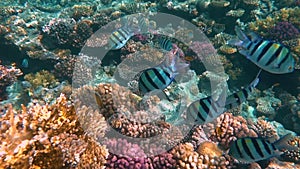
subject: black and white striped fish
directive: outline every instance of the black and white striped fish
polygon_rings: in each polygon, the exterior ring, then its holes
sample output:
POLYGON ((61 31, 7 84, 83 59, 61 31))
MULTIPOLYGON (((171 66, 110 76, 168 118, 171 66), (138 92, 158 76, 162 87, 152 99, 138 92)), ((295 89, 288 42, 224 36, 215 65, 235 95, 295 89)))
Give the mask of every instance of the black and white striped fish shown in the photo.
POLYGON ((169 86, 174 80, 176 75, 178 74, 178 72, 189 66, 189 65, 185 63, 180 60, 176 53, 177 49, 174 54, 172 49, 169 53, 169 54, 173 56, 166 55, 166 57, 165 61, 161 64, 157 66, 144 70, 141 72, 138 80, 139 93, 143 95, 149 92, 156 90, 162 90, 169 86))
POLYGON ((188 122, 193 124, 194 123, 201 125, 211 122, 218 117, 228 109, 230 109, 239 105, 245 101, 259 82, 259 78, 258 77, 261 71, 262 70, 260 70, 255 79, 251 82, 249 86, 235 93, 226 97, 226 96, 225 90, 223 90, 223 92, 218 99, 219 100, 214 100, 211 96, 197 100, 191 103, 188 107, 186 111, 186 117, 188 122), (225 96, 227 100, 225 102, 224 98, 225 96))
POLYGON ((222 101, 219 100, 215 101, 214 100, 210 95, 209 97, 203 98, 199 100, 197 100, 191 103, 188 107, 186 111, 187 121, 192 124, 196 123, 194 124, 202 125, 206 123, 212 122, 215 119, 225 111, 224 104, 222 106, 222 101))
POLYGON ((108 41, 109 48, 114 50, 122 48, 127 42, 134 34, 134 31, 133 31, 127 27, 122 27, 112 32, 112 33, 109 38, 109 43, 108 41))
POLYGON ((158 43, 161 48, 167 51, 171 51, 172 47, 173 49, 173 44, 170 39, 161 37, 158 38, 158 43))
POLYGON ((226 98, 226 102, 225 105, 226 109, 231 109, 240 105, 247 100, 248 96, 252 93, 253 90, 257 85, 259 81, 258 75, 259 76, 261 72, 261 69, 260 69, 256 77, 247 87, 243 88, 240 90, 230 95, 226 98))
POLYGON ((133 21, 135 18, 131 16, 129 16, 126 18, 124 19, 123 17, 123 22, 125 22, 124 26, 123 26, 118 29, 114 31, 113 31, 108 40, 108 48, 114 50, 116 50, 122 48, 127 42, 130 38, 136 34, 141 33, 147 33, 147 26, 145 22, 145 18, 141 15, 140 15, 135 19, 137 19, 137 23, 138 22, 136 26, 134 26, 133 21))
POLYGON ((241 162, 248 163, 250 163, 262 160, 269 159, 269 158, 281 155, 283 153, 279 150, 286 149, 291 150, 295 150, 299 149, 295 146, 289 145, 288 142, 291 139, 292 135, 290 134, 285 135, 285 136, 278 140, 273 143, 270 143, 267 139, 248 137, 244 138, 240 138, 235 141, 231 143, 228 154, 234 158, 241 162))
POLYGON ((231 45, 237 46, 243 48, 239 50, 239 53, 245 56, 259 67, 268 72, 276 74, 283 74, 293 72, 295 65, 295 61, 292 55, 290 50, 281 44, 268 40, 263 39, 259 37, 255 33, 251 32, 249 37, 245 34, 237 27, 234 28, 239 39, 233 39, 226 42, 231 45))

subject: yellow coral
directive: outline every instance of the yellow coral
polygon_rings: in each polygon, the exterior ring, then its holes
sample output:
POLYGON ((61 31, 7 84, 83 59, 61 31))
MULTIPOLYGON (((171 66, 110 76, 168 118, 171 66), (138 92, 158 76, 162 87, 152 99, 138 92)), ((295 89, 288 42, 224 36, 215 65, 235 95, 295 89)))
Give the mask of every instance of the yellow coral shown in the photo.
POLYGON ((215 143, 207 141, 206 141, 202 143, 198 146, 197 151, 199 154, 204 155, 208 155, 208 156, 213 158, 215 157, 219 157, 223 154, 222 150, 218 148, 218 147, 215 143))
POLYGON ((34 89, 36 89, 38 86, 47 87, 55 86, 56 85, 58 81, 53 74, 46 70, 42 70, 34 74, 31 73, 24 76, 24 79, 27 81, 29 81, 33 88, 34 89))
POLYGON ((92 162, 93 168, 104 168, 108 152, 106 148, 97 144, 90 138, 85 135, 78 122, 73 104, 62 94, 53 105, 35 105, 27 108, 23 105, 21 111, 17 116, 11 106, 8 107, 5 116, 0 117, 0 150, 1 154, 0 159, 0 168, 14 168, 18 169, 25 168, 62 168, 68 165, 73 164, 83 167, 90 166, 92 162))

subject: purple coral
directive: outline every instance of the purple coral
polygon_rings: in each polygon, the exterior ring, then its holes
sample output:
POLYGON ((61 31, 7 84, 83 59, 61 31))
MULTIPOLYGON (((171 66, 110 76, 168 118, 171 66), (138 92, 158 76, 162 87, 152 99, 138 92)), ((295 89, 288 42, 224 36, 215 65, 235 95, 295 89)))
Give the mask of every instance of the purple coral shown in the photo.
POLYGON ((295 38, 296 37, 300 35, 300 33, 298 29, 291 23, 286 21, 281 21, 283 22, 278 22, 274 27, 270 29, 269 34, 271 38, 277 41, 279 41, 290 40, 295 38))

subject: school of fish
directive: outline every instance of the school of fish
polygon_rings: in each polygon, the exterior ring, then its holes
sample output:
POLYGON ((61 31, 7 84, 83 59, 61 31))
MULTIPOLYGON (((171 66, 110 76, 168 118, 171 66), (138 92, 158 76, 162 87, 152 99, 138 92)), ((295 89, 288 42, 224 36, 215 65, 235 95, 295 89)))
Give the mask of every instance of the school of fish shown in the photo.
MULTIPOLYGON (((295 67, 295 61, 289 49, 283 45, 279 43, 264 39, 263 39, 251 31, 248 37, 240 28, 236 27, 234 28, 238 38, 227 41, 227 44, 239 47, 239 53, 245 56, 260 68, 260 69, 255 78, 248 86, 228 96, 220 97, 216 100, 212 99, 215 97, 210 96, 196 100, 188 105, 184 113, 186 117, 186 122, 195 125, 202 125, 213 121, 214 120, 227 110, 237 107, 247 100, 254 88, 258 85, 260 72, 263 70, 275 74, 283 74, 293 72, 295 67)), ((169 53, 161 64, 144 70, 139 73, 138 86, 139 94, 144 95, 155 90, 163 90, 168 87, 174 80, 179 71, 189 66, 190 65, 182 61, 179 57, 178 47, 167 38, 158 38, 158 46, 169 53)), ((240 138, 231 144, 228 154, 242 162, 248 163, 271 158, 281 154, 280 149, 284 148, 289 149, 295 149, 286 143, 291 137, 291 135, 287 135, 273 143, 261 138, 240 138)), ((125 26, 113 31, 109 39, 109 47, 114 50, 122 48, 131 37, 135 35, 135 31, 140 31, 129 28, 131 26, 125 23, 125 26)), ((227 91, 222 91, 226 94, 227 91)))

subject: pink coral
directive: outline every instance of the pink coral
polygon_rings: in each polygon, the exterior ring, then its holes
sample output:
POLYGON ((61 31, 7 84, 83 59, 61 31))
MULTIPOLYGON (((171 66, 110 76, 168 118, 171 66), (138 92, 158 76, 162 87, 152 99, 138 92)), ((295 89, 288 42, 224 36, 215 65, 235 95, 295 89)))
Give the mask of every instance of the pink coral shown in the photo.
POLYGON ((1 64, 1 59, 0 62, 0 97, 0 101, 6 99, 5 97, 6 93, 5 94, 6 87, 10 85, 17 80, 17 77, 22 75, 23 74, 20 69, 19 69, 14 66, 5 66, 1 64))
POLYGON ((286 40, 290 40, 295 38, 299 36, 300 34, 299 30, 290 22, 286 21, 282 21, 282 22, 275 23, 277 24, 272 28, 271 28, 269 32, 271 37, 276 40, 282 42, 280 41, 286 40))

